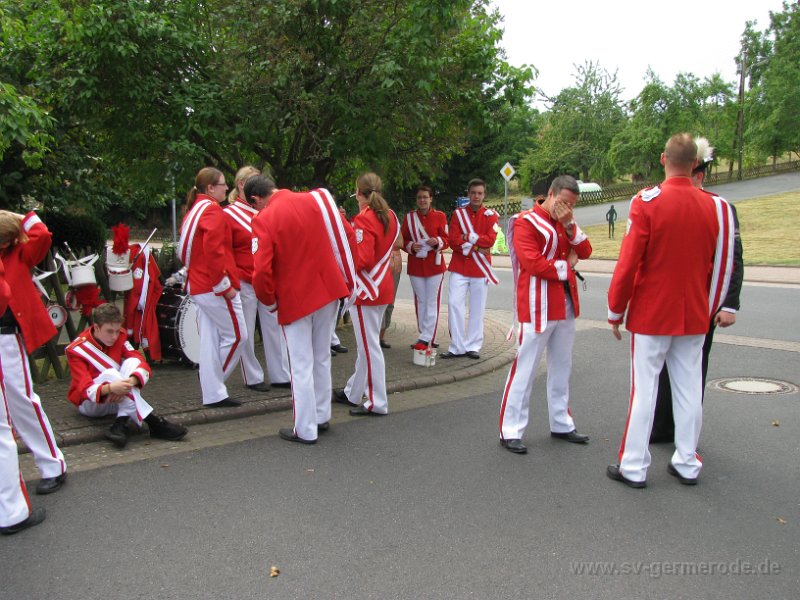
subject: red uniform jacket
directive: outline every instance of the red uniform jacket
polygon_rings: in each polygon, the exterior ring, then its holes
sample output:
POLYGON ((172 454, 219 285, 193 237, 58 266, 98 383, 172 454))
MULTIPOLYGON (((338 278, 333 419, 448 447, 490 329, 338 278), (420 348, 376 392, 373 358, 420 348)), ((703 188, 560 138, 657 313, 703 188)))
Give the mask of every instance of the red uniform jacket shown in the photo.
POLYGON ((543 332, 549 320, 562 320, 566 318, 566 290, 563 282, 567 282, 576 318, 581 313, 575 273, 569 266, 567 260, 570 252, 573 248, 580 259, 588 259, 592 252, 592 247, 585 233, 576 226, 573 239, 569 239, 564 227, 538 204, 534 208, 515 216, 509 228, 510 248, 515 275, 517 316, 520 322, 533 322, 536 332, 543 332))
MULTIPOLYGON (((153 255, 149 250, 145 250, 137 258, 132 266, 133 276, 133 288, 125 295, 124 312, 127 333, 128 337, 148 351, 152 360, 161 360, 162 356, 161 351, 159 327, 156 312, 157 305, 163 291, 163 287, 160 281, 160 271, 153 255), (146 274, 147 289, 144 288, 146 274)), ((131 256, 135 256, 139 252, 140 244, 131 244, 131 256)))
MULTIPOLYGON (((484 273, 475 262, 474 255, 478 248, 491 248, 495 243, 498 224, 498 216, 495 211, 481 205, 476 212, 469 205, 454 212, 451 218, 449 228, 449 244, 453 251, 448 270, 469 277, 484 277, 484 273), (463 215, 468 217, 477 236, 474 242, 464 239, 464 235, 468 233, 461 227, 457 214, 459 210, 463 211, 463 215), (462 252, 464 245, 472 242, 473 246, 466 256, 462 252)), ((485 255, 490 265, 491 263, 491 255, 485 255)))
POLYGON ((431 208, 425 216, 417 210, 408 213, 402 224, 401 234, 405 244, 404 250, 408 253, 407 266, 407 272, 409 276, 430 277, 445 272, 447 265, 441 252, 448 247, 448 232, 446 216, 443 212, 431 208), (418 258, 411 248, 414 242, 423 243, 428 238, 436 238, 439 244, 434 248, 429 248, 426 258, 418 258), (427 238, 418 236, 415 216, 419 218, 419 222, 427 235, 427 238))
POLYGON ((732 271, 734 232, 732 211, 725 200, 694 187, 688 177, 670 177, 659 186, 642 191, 631 202, 628 227, 608 292, 609 323, 620 324, 627 306, 628 311, 626 326, 630 332, 651 335, 698 335, 707 333, 710 316, 719 308, 725 296, 732 271))
POLYGON ((366 205, 353 219, 356 241, 356 250, 355 265, 360 278, 365 281, 370 271, 377 270, 376 276, 371 277, 377 284, 377 292, 372 299, 366 298, 361 295, 356 299, 356 305, 387 305, 393 303, 394 293, 394 284, 391 266, 391 252, 398 235, 398 223, 395 215, 390 209, 388 229, 384 232, 384 227, 373 210, 366 205))
POLYGON ((127 335, 124 330, 120 332, 119 337, 114 345, 109 347, 105 346, 94 338, 90 327, 80 334, 66 349, 67 362, 71 373, 71 381, 67 396, 70 402, 77 406, 87 399, 91 399, 98 403, 103 403, 106 398, 100 395, 101 385, 94 382, 94 378, 98 376, 103 370, 110 368, 119 369, 120 364, 128 358, 136 358, 140 364, 132 374, 139 380, 141 388, 148 382, 151 374, 151 368, 140 353, 134 350, 131 344, 127 340, 127 335))
POLYGON ((298 193, 280 189, 271 196, 268 204, 252 221, 254 238, 252 243, 254 263, 253 287, 259 300, 269 307, 277 306, 278 323, 285 325, 311 314, 334 300, 350 296, 354 287, 353 244, 347 233, 352 234, 352 230, 342 219, 335 204, 326 190, 298 193), (336 260, 339 255, 342 265, 336 260))
POLYGON ((238 269, 240 279, 248 283, 252 283, 253 272, 252 233, 252 220, 259 212, 240 197, 233 203, 222 209, 228 218, 232 233, 233 253, 235 262, 238 269))
POLYGON ((181 237, 178 248, 178 258, 187 266, 188 276, 188 292, 193 295, 213 292, 217 295, 223 295, 232 288, 240 289, 237 266, 234 259, 232 237, 229 221, 215 200, 203 194, 199 194, 195 203, 184 218, 181 227, 181 237))
POLYGON ((10 288, 8 284, 5 279, 4 265, 0 259, 0 315, 7 309, 8 305, 8 301, 10 297, 10 288))
POLYGON ((27 243, 13 246, 2 252, 2 260, 5 266, 5 278, 13 293, 9 301, 9 305, 22 332, 27 352, 30 353, 56 335, 57 331, 48 315, 40 293, 33 283, 31 269, 45 258, 50 247, 52 235, 34 212, 29 212, 22 221, 22 227, 29 239, 27 243))

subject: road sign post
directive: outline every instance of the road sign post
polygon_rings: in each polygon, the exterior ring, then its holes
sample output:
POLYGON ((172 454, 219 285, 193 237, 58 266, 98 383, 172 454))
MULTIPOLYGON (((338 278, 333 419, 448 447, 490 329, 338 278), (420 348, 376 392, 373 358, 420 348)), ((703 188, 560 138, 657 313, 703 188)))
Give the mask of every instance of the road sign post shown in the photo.
POLYGON ((508 184, 515 174, 515 170, 511 164, 508 162, 501 168, 500 173, 503 178, 505 183, 504 186, 505 190, 504 195, 504 232, 507 233, 508 221, 508 184))

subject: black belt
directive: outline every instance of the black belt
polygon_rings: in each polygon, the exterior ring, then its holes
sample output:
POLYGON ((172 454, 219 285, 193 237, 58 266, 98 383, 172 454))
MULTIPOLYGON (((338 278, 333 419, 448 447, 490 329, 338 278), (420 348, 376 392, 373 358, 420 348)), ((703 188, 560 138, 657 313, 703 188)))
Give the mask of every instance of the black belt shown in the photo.
POLYGON ((6 326, 0 326, 0 335, 13 335, 19 333, 19 328, 15 325, 8 325, 6 326))

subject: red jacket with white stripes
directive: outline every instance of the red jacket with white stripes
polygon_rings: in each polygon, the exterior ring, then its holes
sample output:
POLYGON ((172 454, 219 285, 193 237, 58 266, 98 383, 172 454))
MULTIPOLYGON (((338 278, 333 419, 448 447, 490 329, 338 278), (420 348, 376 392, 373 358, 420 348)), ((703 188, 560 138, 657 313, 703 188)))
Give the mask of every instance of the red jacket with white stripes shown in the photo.
POLYGON ((234 259, 232 236, 228 218, 224 214, 218 203, 211 197, 199 193, 193 206, 184 218, 181 227, 181 237, 178 250, 179 257, 188 268, 188 289, 190 294, 195 295, 212 292, 218 295, 224 295, 230 288, 240 289, 238 270, 234 259))
MULTIPOLYGON (((162 360, 159 326, 157 318, 157 305, 163 291, 163 287, 160 281, 161 272, 152 253, 149 248, 145 248, 138 256, 131 267, 133 272, 133 288, 125 294, 123 314, 128 337, 148 351, 151 360, 162 360), (144 310, 141 309, 140 304, 144 305, 144 310), (145 290, 145 277, 147 285, 145 290)), ((136 256, 140 249, 140 244, 130 244, 131 256, 136 256)))
MULTIPOLYGON (((461 209, 457 209, 451 217, 449 228, 449 245, 453 251, 448 270, 469 277, 485 277, 483 271, 475 264, 474 255, 478 248, 490 249, 495 243, 498 227, 498 214, 493 210, 481 205, 476 212, 469 205, 461 209), (460 226, 458 215, 459 211, 472 223, 472 227, 477 236, 469 253, 465 256, 462 250, 465 244, 471 243, 463 237, 470 234, 460 226)), ((487 253, 486 257, 491 265, 491 255, 487 253)))
POLYGON ((407 272, 408 276, 429 277, 445 272, 447 267, 445 259, 441 252, 448 247, 448 232, 446 214, 432 208, 424 215, 417 210, 412 211, 407 214, 402 224, 401 233, 404 244, 404 250, 408 254, 407 263, 407 272), (424 243, 425 239, 417 239, 415 223, 415 216, 419 217, 419 222, 428 238, 436 238, 438 242, 437 248, 429 248, 426 258, 418 258, 412 249, 414 242, 424 243), (438 252, 439 264, 436 264, 438 252))
POLYGON ((316 201, 314 193, 323 200, 329 192, 322 190, 299 193, 281 189, 273 193, 268 204, 252 221, 254 239, 252 243, 254 263, 253 286, 258 299, 269 307, 277 307, 278 322, 282 325, 289 324, 314 312, 335 300, 350 296, 352 289, 352 255, 354 251, 351 228, 341 217, 332 199, 328 212, 323 213, 323 208, 330 205, 316 201), (332 246, 331 235, 336 242, 338 251, 342 256, 348 256, 350 261, 350 281, 341 271, 332 246), (328 229, 328 224, 333 224, 333 229, 328 229))
POLYGON ((627 307, 626 327, 631 332, 650 335, 698 335, 707 333, 710 318, 724 300, 733 266, 734 225, 732 211, 726 201, 694 186, 688 177, 670 177, 659 186, 641 191, 632 201, 628 219, 628 227, 610 285, 608 295, 609 323, 620 324, 627 307))
POLYGON ((394 296, 394 284, 391 266, 390 254, 398 234, 398 225, 396 217, 393 212, 389 211, 389 223, 386 230, 374 211, 369 206, 365 206, 353 219, 353 225, 356 241, 355 266, 360 275, 377 267, 378 271, 377 278, 383 274, 378 287, 378 294, 372 299, 363 298, 359 296, 356 300, 356 305, 374 306, 392 304, 394 296))
POLYGON ((8 305, 8 301, 11 293, 10 288, 8 284, 5 279, 4 265, 0 259, 0 313, 5 312, 8 305))
POLYGON ((592 252, 591 244, 585 233, 576 225, 574 237, 570 239, 561 223, 549 215, 538 203, 534 208, 523 212, 514 217, 512 240, 513 263, 518 264, 519 271, 516 275, 516 291, 517 317, 520 322, 533 322, 536 332, 542 332, 549 320, 564 320, 566 316, 566 281, 576 317, 581 313, 575 273, 567 262, 570 251, 574 249, 580 260, 589 258, 592 252))
POLYGON ((51 245, 52 234, 34 212, 29 212, 22 221, 22 228, 29 238, 27 243, 15 245, 0 253, 5 267, 5 277, 12 291, 9 305, 22 332, 27 352, 32 352, 56 335, 57 331, 49 317, 41 296, 32 280, 31 269, 45 258, 51 245))
POLYGON ((228 218, 231 229, 234 260, 238 269, 240 279, 248 283, 252 282, 253 275, 252 230, 252 220, 259 212, 238 196, 235 202, 222 209, 228 218))
POLYGON ((141 388, 148 382, 151 375, 151 368, 140 353, 134 350, 131 344, 127 340, 127 334, 122 329, 115 344, 111 346, 105 346, 94 338, 90 327, 84 331, 72 342, 67 347, 66 352, 67 360, 71 375, 71 381, 67 396, 70 402, 77 406, 89 398, 100 404, 105 401, 105 397, 100 395, 101 386, 93 381, 103 370, 110 368, 118 369, 122 362, 129 358, 136 358, 140 364, 132 374, 139 380, 141 388))

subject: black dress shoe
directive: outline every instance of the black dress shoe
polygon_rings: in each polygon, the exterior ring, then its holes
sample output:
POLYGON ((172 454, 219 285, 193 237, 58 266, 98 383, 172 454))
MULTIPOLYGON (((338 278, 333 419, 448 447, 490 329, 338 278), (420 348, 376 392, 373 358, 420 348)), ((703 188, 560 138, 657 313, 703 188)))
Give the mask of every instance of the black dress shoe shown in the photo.
POLYGON ((270 392, 270 387, 264 382, 259 383, 245 386, 249 389, 258 392, 270 392))
POLYGON ((640 489, 646 487, 646 481, 639 482, 628 479, 620 472, 619 465, 609 465, 606 472, 607 476, 612 479, 620 482, 632 488, 640 489))
POLYGON ((469 358, 474 359, 480 359, 480 354, 476 351, 467 351, 465 355, 469 358))
POLYGON ((283 439, 288 441, 295 442, 308 445, 315 444, 317 440, 308 440, 298 437, 291 428, 281 428, 279 431, 279 436, 283 439))
POLYGON ((689 478, 682 476, 672 464, 668 462, 667 469, 668 473, 673 476, 679 480, 681 484, 686 485, 697 485, 698 481, 698 478, 689 478))
POLYGON ((527 453, 527 447, 522 443, 520 439, 509 439, 507 440, 501 440, 501 445, 509 451, 513 453, 519 454, 523 454, 527 453))
POLYGON ((204 405, 204 408, 216 408, 233 407, 237 407, 241 406, 241 403, 235 400, 229 398, 225 398, 225 399, 212 403, 204 405))
POLYGON ((317 425, 318 429, 318 433, 327 432, 330 428, 330 424, 329 422, 325 422, 317 425))
POLYGON ((389 349, 391 348, 391 344, 382 339, 380 339, 379 342, 380 347, 385 349, 389 349))
POLYGON ((564 440, 573 443, 579 443, 584 444, 589 442, 589 436, 578 433, 576 429, 570 432, 564 433, 551 432, 551 437, 564 440))
POLYGON ((177 441, 182 439, 188 433, 188 429, 184 426, 170 421, 163 417, 155 415, 151 413, 145 420, 150 430, 150 437, 158 439, 162 439, 170 441, 177 441))
POLYGON ((336 344, 338 345, 333 345, 331 346, 331 350, 337 353, 341 354, 348 353, 349 349, 341 344, 336 344))
POLYGON ((118 417, 106 432, 104 436, 107 440, 111 441, 115 446, 121 449, 127 445, 128 439, 128 434, 127 427, 128 417, 118 417))
POLYGON ((271 383, 271 387, 275 388, 279 388, 290 389, 291 387, 291 382, 280 382, 276 383, 271 383))
POLYGON ((332 357, 335 357, 337 354, 337 352, 331 348, 330 352, 332 357))
POLYGON ((365 416, 382 417, 387 415, 384 413, 379 413, 368 410, 364 405, 360 405, 356 407, 349 410, 349 414, 352 416, 365 416))
POLYGON ((42 478, 36 488, 36 494, 41 495, 49 494, 55 492, 61 488, 66 479, 67 475, 65 472, 55 477, 49 478, 42 478))
POLYGON ((457 354, 449 351, 439 355, 439 358, 444 359, 448 359, 462 357, 466 355, 462 354, 457 354))
POLYGON ((0 534, 5 535, 10 535, 15 534, 23 530, 39 524, 46 518, 46 510, 42 507, 31 510, 29 516, 24 520, 16 524, 4 527, 0 527, 0 534))
POLYGON ((359 405, 358 404, 350 401, 347 397, 343 390, 334 390, 332 394, 332 400, 337 403, 344 404, 355 407, 359 405))

